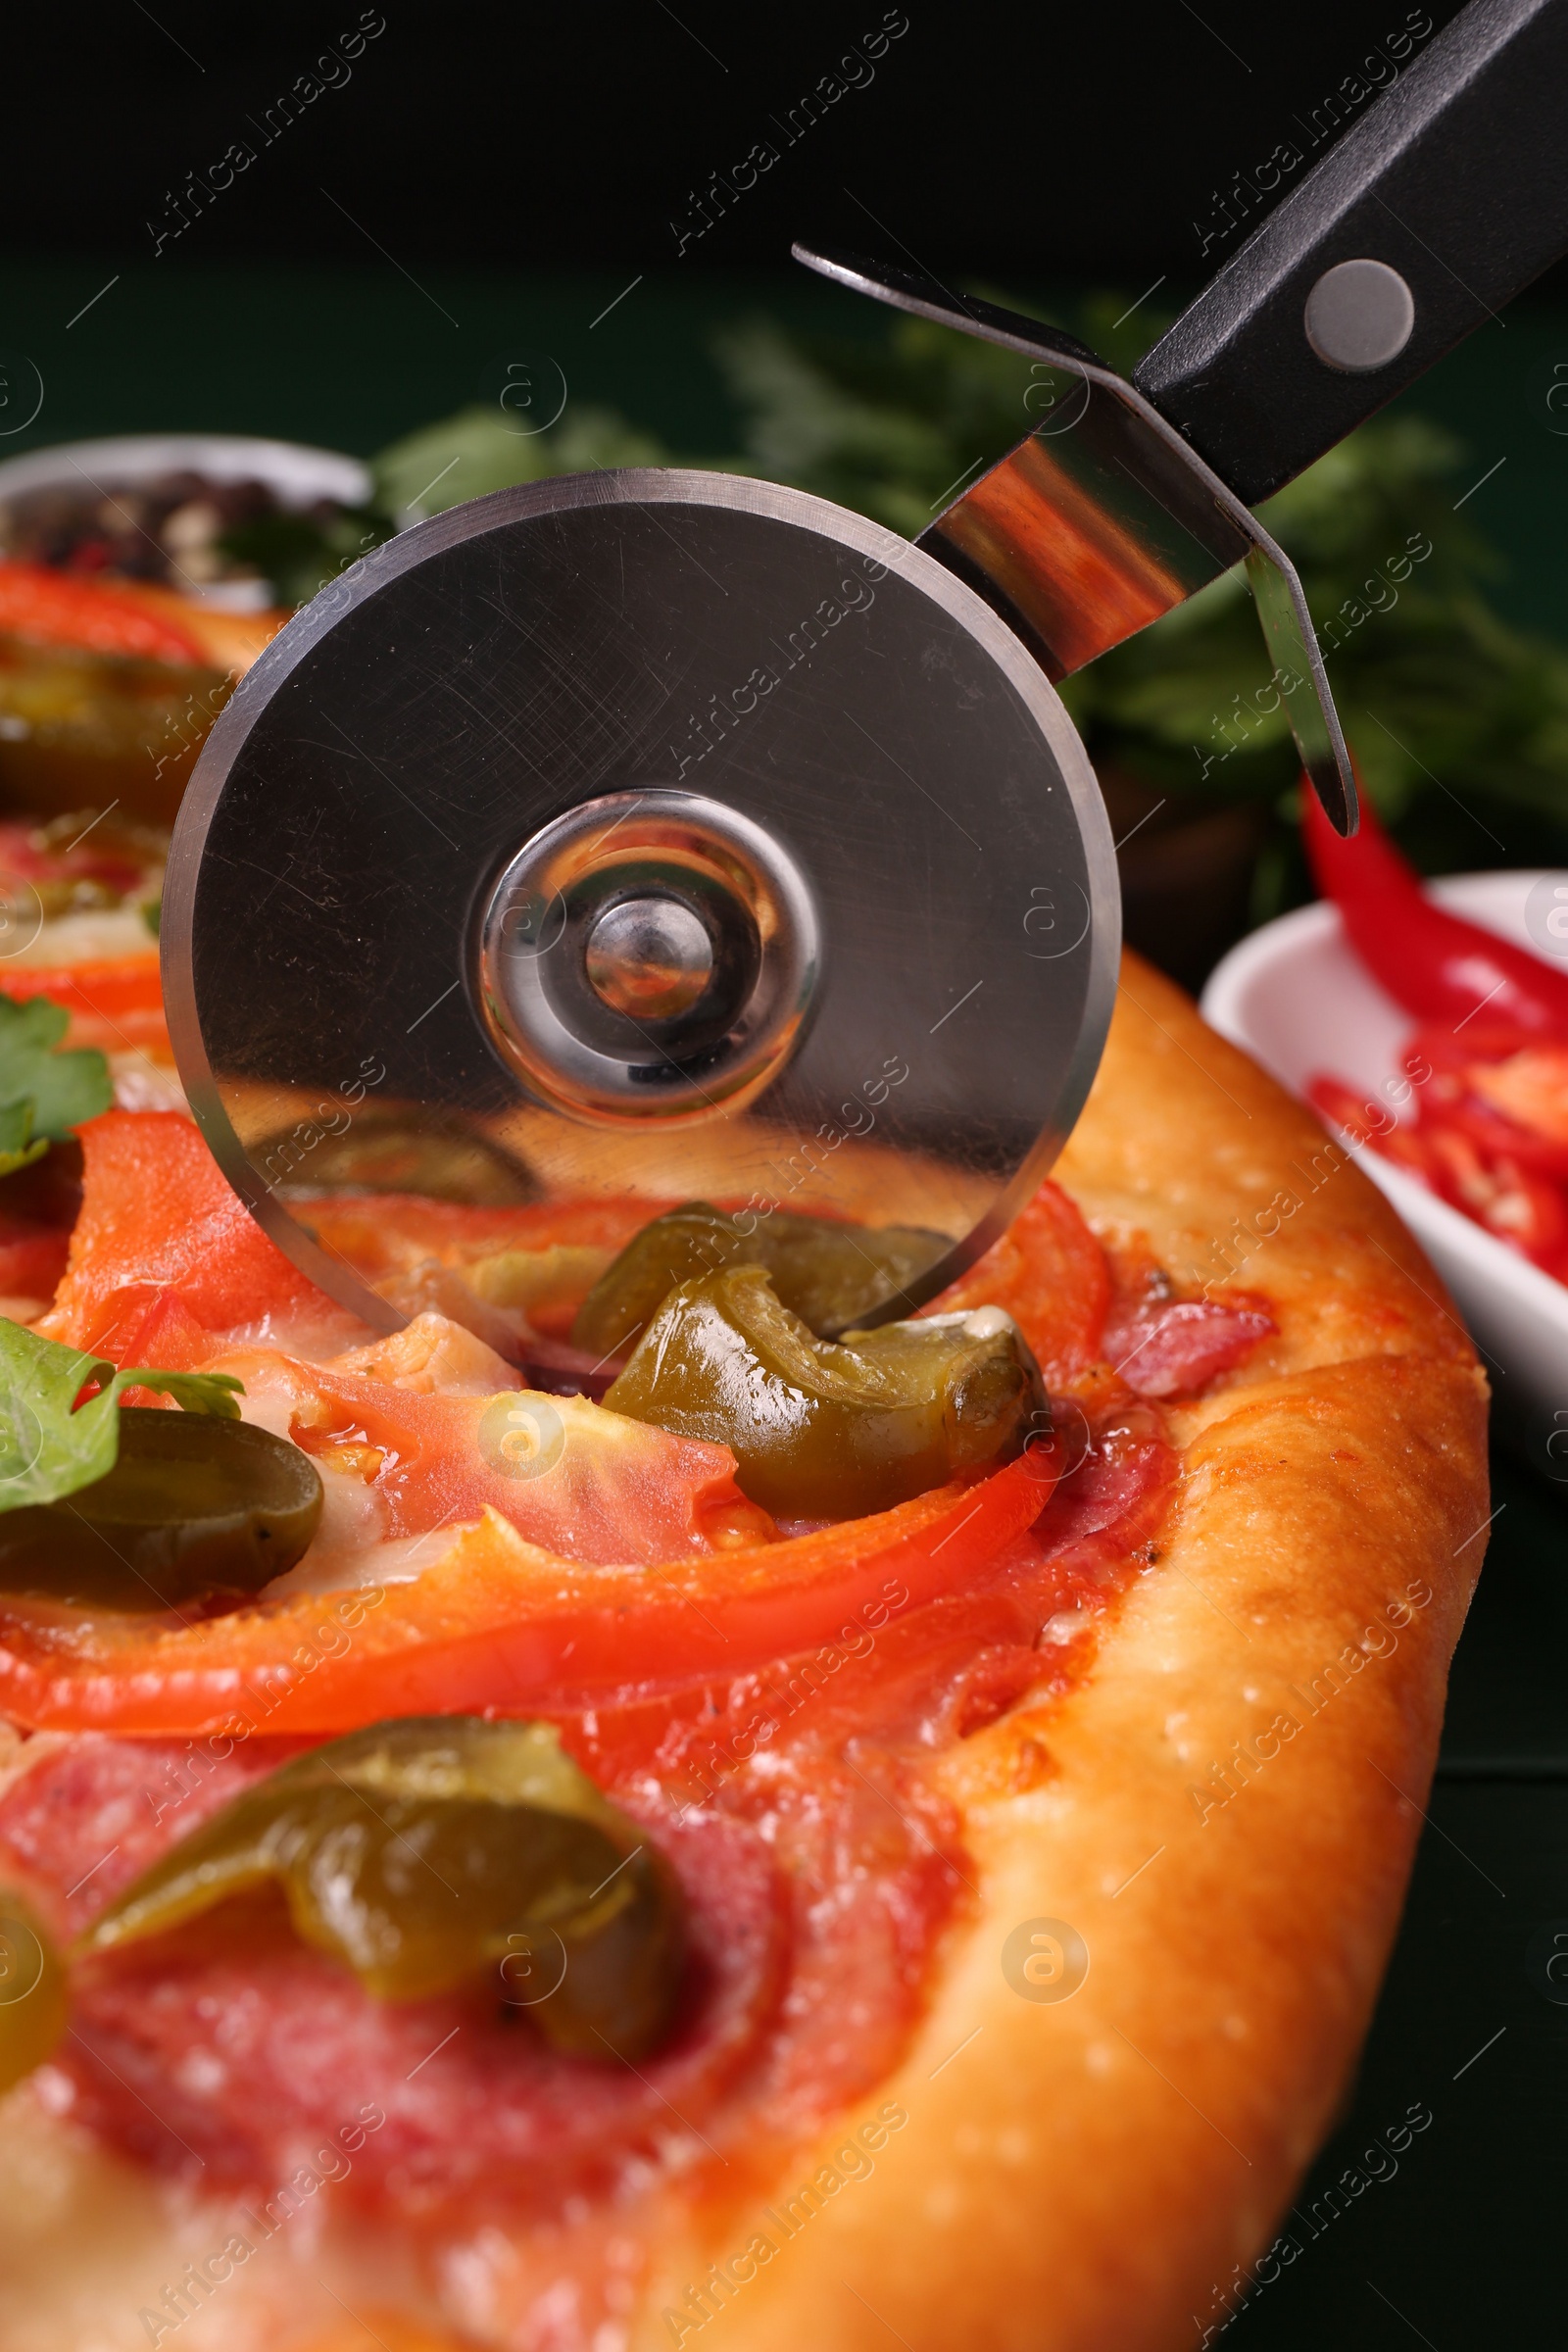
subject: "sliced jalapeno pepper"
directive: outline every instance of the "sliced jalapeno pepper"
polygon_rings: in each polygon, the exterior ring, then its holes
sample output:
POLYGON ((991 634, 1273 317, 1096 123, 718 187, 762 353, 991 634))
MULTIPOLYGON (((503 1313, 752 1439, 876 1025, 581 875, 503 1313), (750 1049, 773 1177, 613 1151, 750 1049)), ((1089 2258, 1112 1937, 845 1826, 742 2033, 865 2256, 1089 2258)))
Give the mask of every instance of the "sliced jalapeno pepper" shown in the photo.
POLYGON ((816 1338, 803 1318, 782 1303, 761 1267, 742 1266, 683 1283, 668 1297, 605 1400, 608 1407, 681 1435, 730 1446, 738 1461, 738 1482, 750 1498, 786 1517, 846 1518, 888 1508, 960 1474, 1011 1458, 1048 1410, 1037 1367, 1011 1319, 996 1307, 889 1325, 836 1343, 816 1338))
POLYGON ((59 1499, 0 1513, 0 1591, 132 1611, 173 1608, 218 1597, 249 1595, 297 1563, 316 1533, 322 1505, 322 1481, 301 1449, 260 1427, 204 1413, 120 1406, 118 1457, 108 1473, 59 1499))
POLYGON ((321 1103, 321 1124, 308 1116, 253 1145, 252 1157, 285 1193, 410 1194, 467 1206, 509 1208, 538 1200, 539 1186, 523 1162, 476 1126, 456 1115, 414 1117, 396 1103, 367 1102, 350 1113, 344 1103, 321 1103))
POLYGON ((280 1885, 297 1934, 350 1966, 372 1994, 389 2000, 424 1997, 493 1975, 500 2000, 526 2009, 555 2047, 581 2055, 637 2059, 664 2033, 678 1989, 684 1947, 682 1901, 670 1871, 641 1833, 562 1750, 553 1726, 451 1716, 386 1722, 311 1750, 246 1790, 134 1883, 80 1940, 83 1951, 103 1950, 174 1928, 222 1900, 270 1879, 280 1885))
POLYGON ((48 2058, 66 2031, 68 2009, 65 1969, 44 1929, 20 1897, 0 1889, 0 2095, 48 2058))
POLYGON ((621 1352, 635 1342, 676 1285, 740 1264, 760 1265, 769 1274, 779 1301, 817 1334, 837 1334, 887 1303, 951 1247, 946 1238, 933 1232, 900 1227, 869 1228, 776 1210, 766 1216, 726 1214, 706 1202, 693 1200, 643 1227, 606 1270, 580 1308, 572 1333, 573 1344, 600 1356, 621 1352))

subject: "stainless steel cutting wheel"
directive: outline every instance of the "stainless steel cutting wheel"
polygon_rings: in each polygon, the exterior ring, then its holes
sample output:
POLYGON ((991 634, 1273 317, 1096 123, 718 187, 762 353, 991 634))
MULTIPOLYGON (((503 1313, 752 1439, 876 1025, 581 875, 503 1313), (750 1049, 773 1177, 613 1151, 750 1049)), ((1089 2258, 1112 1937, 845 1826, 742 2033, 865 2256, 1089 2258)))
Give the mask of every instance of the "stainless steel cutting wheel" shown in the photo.
POLYGON ((276 1242, 320 1286, 384 1327, 403 1317, 313 1233, 311 1200, 325 1191, 404 1189, 480 1204, 635 1196, 657 1207, 697 1194, 761 1217, 779 1208, 929 1229, 935 1239, 919 1296, 932 1296, 999 1234, 1058 1150, 1086 1096, 1108 1025, 1119 941, 1115 867, 1103 808, 1084 752, 1052 686, 1004 622, 948 569, 893 534, 807 495, 722 474, 637 471, 552 480, 461 507, 397 538, 310 604, 248 674, 212 733, 179 816, 166 896, 164 951, 171 1032, 195 1113, 227 1177, 276 1242))

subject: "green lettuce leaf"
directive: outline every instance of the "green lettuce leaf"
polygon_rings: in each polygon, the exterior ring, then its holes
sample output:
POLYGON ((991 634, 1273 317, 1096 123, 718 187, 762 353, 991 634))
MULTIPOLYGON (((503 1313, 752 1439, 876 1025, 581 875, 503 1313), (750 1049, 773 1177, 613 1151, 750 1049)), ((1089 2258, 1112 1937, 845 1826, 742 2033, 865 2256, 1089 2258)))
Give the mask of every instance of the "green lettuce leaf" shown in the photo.
POLYGON ((229 1375, 183 1373, 137 1367, 118 1370, 110 1362, 52 1342, 12 1321, 0 1317, 0 1512, 53 1501, 102 1478, 115 1465, 119 1446, 119 1397, 129 1388, 144 1388, 172 1397, 185 1410, 238 1419, 237 1396, 244 1385, 229 1375), (104 1383, 98 1396, 74 1410, 82 1388, 94 1379, 104 1383))
POLYGON ((105 1054, 95 1050, 57 1051, 71 1021, 66 1008, 41 996, 20 1003, 0 995, 0 1154, 23 1153, 0 1172, 38 1157, 50 1142, 64 1142, 78 1125, 112 1106, 113 1089, 105 1054), (18 1139, 17 1111, 25 1106, 29 1122, 18 1139))

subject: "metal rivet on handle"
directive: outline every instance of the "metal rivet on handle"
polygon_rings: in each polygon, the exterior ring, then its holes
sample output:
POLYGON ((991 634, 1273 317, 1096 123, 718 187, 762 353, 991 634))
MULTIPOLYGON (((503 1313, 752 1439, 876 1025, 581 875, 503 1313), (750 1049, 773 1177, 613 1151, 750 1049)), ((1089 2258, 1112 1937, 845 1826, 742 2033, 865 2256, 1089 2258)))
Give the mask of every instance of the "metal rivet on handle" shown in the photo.
POLYGON ((1413 328, 1416 307, 1407 281, 1389 265, 1366 257, 1338 264, 1319 276, 1308 295, 1304 312, 1304 329, 1312 350, 1326 365, 1345 372, 1367 372, 1386 367, 1405 348, 1413 328))

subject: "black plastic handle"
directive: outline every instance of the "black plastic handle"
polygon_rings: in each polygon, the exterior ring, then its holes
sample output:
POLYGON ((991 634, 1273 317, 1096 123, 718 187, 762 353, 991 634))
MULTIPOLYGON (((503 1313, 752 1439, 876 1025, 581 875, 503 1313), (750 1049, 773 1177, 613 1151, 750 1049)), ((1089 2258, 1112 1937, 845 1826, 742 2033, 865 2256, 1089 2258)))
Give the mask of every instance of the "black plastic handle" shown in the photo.
POLYGON ((1136 369, 1133 381, 1249 506, 1294 477, 1423 372, 1568 250, 1568 0, 1473 0, 1258 227, 1136 369), (1345 273, 1316 293, 1326 273, 1351 261, 1384 268, 1345 273), (1382 357, 1404 325, 1407 337, 1392 356, 1382 357))

